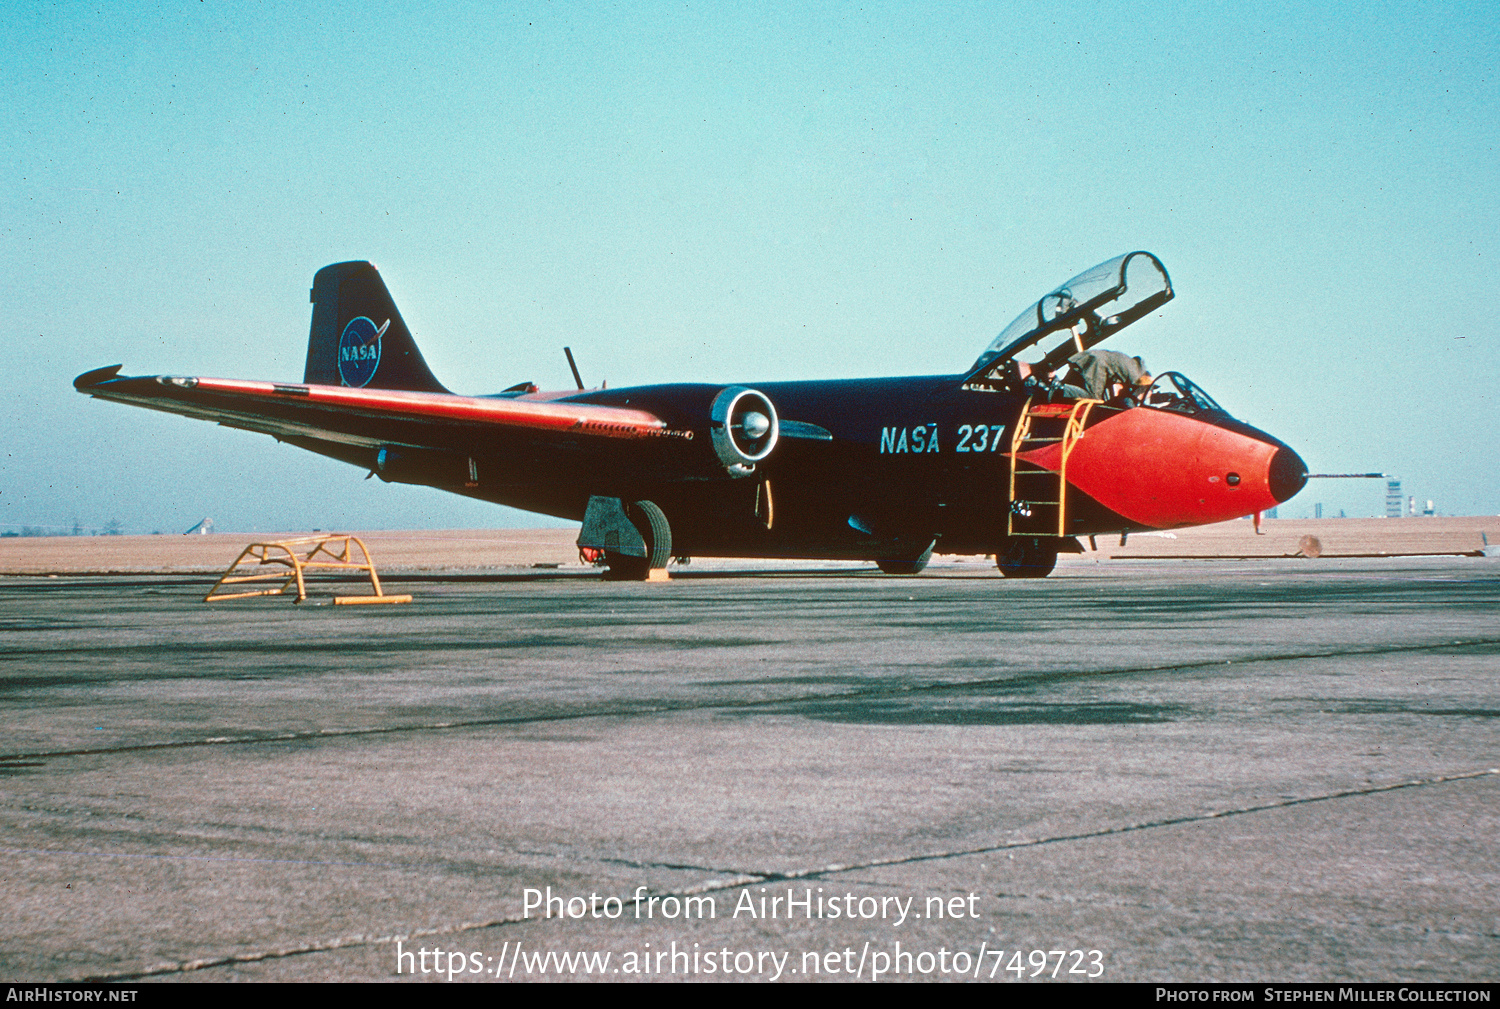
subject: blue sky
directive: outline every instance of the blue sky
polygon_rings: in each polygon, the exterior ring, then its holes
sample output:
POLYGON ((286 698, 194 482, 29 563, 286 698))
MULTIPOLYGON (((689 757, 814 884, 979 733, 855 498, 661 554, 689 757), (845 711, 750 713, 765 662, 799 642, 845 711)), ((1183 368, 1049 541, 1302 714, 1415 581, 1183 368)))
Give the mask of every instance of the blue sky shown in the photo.
MULTIPOLYGON (((182 530, 207 514, 230 530, 526 525, 538 519, 423 489, 391 486, 260 436, 86 399, 70 390, 73 375, 120 361, 127 372, 300 379, 315 269, 354 258, 376 261, 437 375, 457 391, 487 393, 523 380, 570 385, 562 345, 571 345, 590 382, 744 381, 960 371, 1019 310, 1071 275, 1127 249, 1148 248, 1170 269, 1179 297, 1118 341, 1157 370, 1183 370, 1238 416, 1292 443, 1316 471, 1386 470, 1445 513, 1500 513, 1495 295, 1500 289, 1500 18, 1494 4, 1255 4, 764 5, 734 12, 708 4, 284 5, 197 2, 156 6, 59 4, 13 10, 0 34, 0 365, 8 381, 0 471, 0 526, 122 523, 127 531, 182 530)), ((1381 513, 1383 484, 1313 484, 1282 513, 1381 513)))

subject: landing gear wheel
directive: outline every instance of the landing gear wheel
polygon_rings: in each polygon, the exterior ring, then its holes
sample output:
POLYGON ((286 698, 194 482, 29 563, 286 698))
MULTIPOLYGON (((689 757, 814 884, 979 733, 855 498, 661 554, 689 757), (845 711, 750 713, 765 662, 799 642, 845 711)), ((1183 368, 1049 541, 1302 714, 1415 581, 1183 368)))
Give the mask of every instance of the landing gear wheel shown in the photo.
POLYGON ((892 557, 878 558, 875 563, 882 572, 892 575, 915 575, 921 572, 927 565, 934 551, 936 541, 934 538, 921 553, 914 557, 900 558, 892 557))
POLYGON ((997 567, 1006 578, 1044 578, 1054 570, 1057 557, 1057 545, 1039 537, 1011 537, 1002 546, 996 557, 997 567))
POLYGON ((637 557, 609 551, 605 553, 608 569, 605 577, 611 580, 628 580, 643 581, 648 579, 652 569, 665 569, 671 557, 671 531, 665 515, 657 505, 650 501, 638 501, 626 507, 626 513, 645 541, 648 556, 637 557))
POLYGON ((648 559, 606 551, 606 570, 604 576, 606 580, 635 581, 646 581, 649 576, 648 559))

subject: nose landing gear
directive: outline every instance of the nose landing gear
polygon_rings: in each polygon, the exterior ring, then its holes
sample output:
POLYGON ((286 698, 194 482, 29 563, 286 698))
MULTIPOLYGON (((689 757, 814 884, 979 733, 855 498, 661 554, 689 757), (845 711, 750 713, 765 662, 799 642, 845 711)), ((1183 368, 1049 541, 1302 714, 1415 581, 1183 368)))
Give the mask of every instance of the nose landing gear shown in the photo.
POLYGON ((926 547, 918 551, 910 549, 903 552, 899 548, 892 551, 890 556, 877 558, 876 563, 878 568, 886 574, 899 575, 914 575, 919 573, 926 567, 932 556, 936 545, 936 538, 928 541, 926 547))
POLYGON ((1057 540, 1047 537, 1021 536, 1009 536, 995 555, 998 569, 1006 578, 1044 578, 1055 568, 1058 552, 1057 540))

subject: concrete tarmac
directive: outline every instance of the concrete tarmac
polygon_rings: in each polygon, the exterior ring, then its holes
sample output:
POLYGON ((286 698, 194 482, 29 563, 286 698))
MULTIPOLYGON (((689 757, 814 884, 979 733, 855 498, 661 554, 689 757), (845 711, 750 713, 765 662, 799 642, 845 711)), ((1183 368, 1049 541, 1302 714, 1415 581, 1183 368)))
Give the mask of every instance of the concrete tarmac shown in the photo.
POLYGON ((338 608, 266 598, 205 606, 203 576, 0 578, 0 847, 4 847, 0 974, 5 980, 540 979, 836 978, 1159 981, 1493 981, 1500 972, 1500 739, 1500 561, 1489 558, 1334 560, 1066 562, 1046 581, 1007 581, 979 561, 948 563, 914 579, 811 565, 736 573, 734 564, 696 565, 664 584, 605 583, 584 570, 388 582, 411 606, 338 608))

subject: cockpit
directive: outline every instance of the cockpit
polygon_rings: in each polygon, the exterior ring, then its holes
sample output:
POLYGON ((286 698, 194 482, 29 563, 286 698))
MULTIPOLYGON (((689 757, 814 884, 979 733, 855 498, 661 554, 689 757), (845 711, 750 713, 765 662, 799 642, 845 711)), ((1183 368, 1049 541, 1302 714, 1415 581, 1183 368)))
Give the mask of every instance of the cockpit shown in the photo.
MULTIPOLYGON (((998 335, 968 370, 960 384, 972 391, 1036 392, 1050 385, 1052 396, 1077 396, 1081 390, 1061 384, 1060 378, 1068 363, 1170 300, 1174 295, 1168 273, 1158 258, 1149 252, 1137 251, 1115 257, 1076 276, 1029 307, 998 335)), ((1124 388, 1115 398, 1101 397, 1117 405, 1138 405, 1184 413, 1228 415, 1206 392, 1177 371, 1159 374, 1148 387, 1124 388)))
POLYGON ((1138 394, 1134 397, 1139 405, 1188 414, 1215 414, 1228 416, 1227 411, 1198 386, 1179 372, 1171 371, 1155 377, 1153 384, 1143 395, 1138 394))

